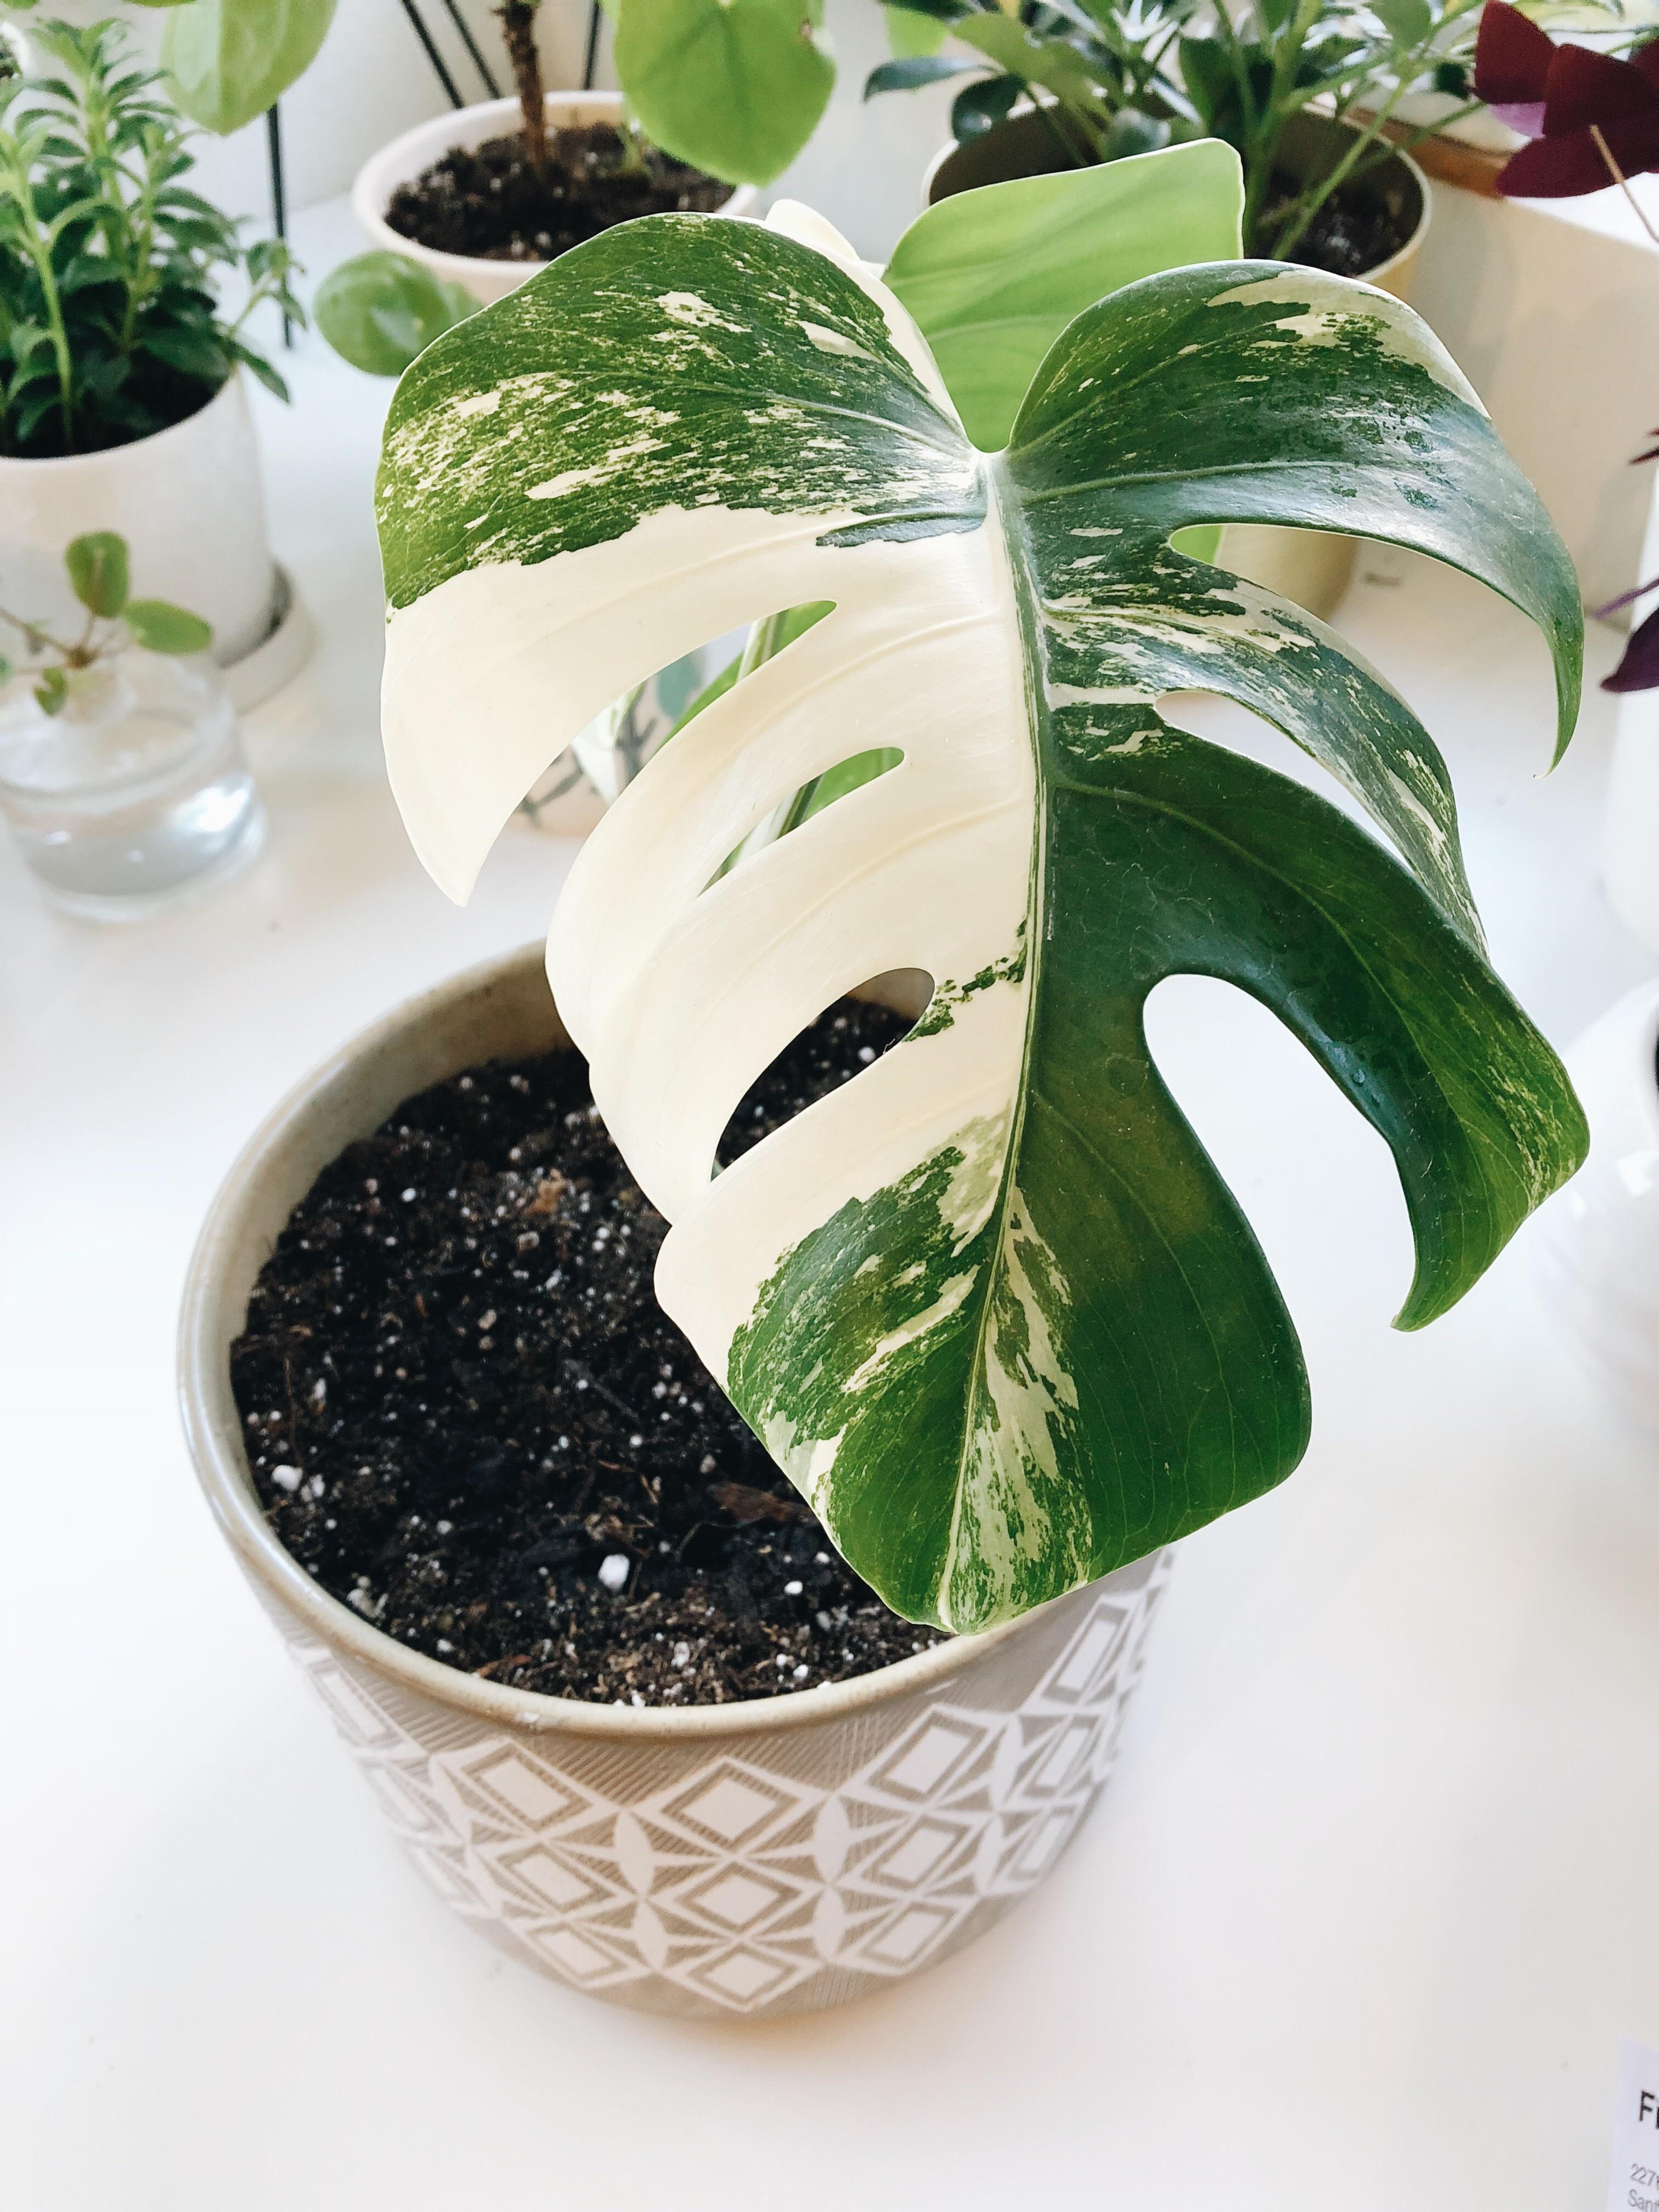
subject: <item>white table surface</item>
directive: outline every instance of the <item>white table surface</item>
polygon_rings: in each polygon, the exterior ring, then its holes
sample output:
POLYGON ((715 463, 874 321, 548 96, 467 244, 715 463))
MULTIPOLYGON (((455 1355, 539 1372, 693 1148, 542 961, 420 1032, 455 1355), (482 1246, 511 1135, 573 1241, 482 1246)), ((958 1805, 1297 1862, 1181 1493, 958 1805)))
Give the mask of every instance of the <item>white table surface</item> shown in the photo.
MULTIPOLYGON (((1457 1312, 1419 1336, 1388 1328, 1410 1274, 1406 1219, 1384 1148, 1267 1015, 1218 985, 1166 984, 1151 1020, 1164 1068, 1253 1216, 1304 1334, 1317 1407, 1312 1449, 1287 1486, 1184 1544, 1115 1784, 1054 1878, 974 1949, 890 1993, 838 2013, 775 2026, 676 2026, 569 1995, 495 1952, 427 1893, 243 1584, 194 1489, 173 1407, 173 1312, 194 1232, 219 1177, 254 1122, 294 1078, 407 993, 543 930, 570 849, 515 825, 465 914, 448 906, 410 857, 378 768, 374 703, 380 605, 368 499, 382 388, 302 343, 294 410, 264 410, 276 544, 300 576, 323 634, 314 667, 250 732, 272 826, 258 866, 214 901, 140 927, 102 931, 47 915, 9 850, 0 855, 0 2202, 6 2212, 687 2211, 905 2201, 921 2208, 1048 2204, 1144 2212, 1601 2212, 1618 2035, 1659 2043, 1659 1447, 1607 1410, 1550 1335, 1522 1236, 1457 1312)), ((1561 1043, 1653 964, 1611 918, 1592 872, 1611 702, 1592 690, 1575 752, 1549 780, 1546 658, 1524 621, 1471 585, 1395 556, 1367 556, 1342 620, 1442 736, 1462 797, 1472 872, 1503 973, 1561 1043)), ((313 267, 346 243, 332 215, 311 224, 313 267)))

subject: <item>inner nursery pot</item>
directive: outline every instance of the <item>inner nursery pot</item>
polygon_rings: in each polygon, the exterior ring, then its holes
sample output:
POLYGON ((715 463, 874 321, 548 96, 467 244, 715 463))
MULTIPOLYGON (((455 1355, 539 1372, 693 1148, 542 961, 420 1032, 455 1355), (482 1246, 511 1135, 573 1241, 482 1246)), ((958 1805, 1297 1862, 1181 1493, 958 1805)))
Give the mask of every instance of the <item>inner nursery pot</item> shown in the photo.
MULTIPOLYGON (((357 174, 352 194, 354 214, 374 246, 414 259, 441 278, 459 283, 484 304, 503 296, 532 276, 558 247, 554 243, 545 258, 499 258, 494 253, 448 251, 425 243, 387 219, 393 202, 451 155, 476 155, 495 142, 512 138, 519 130, 521 112, 518 100, 509 97, 445 113, 402 135, 371 157, 357 174)), ((544 106, 550 142, 561 132, 616 129, 624 116, 620 92, 547 93, 544 106)), ((674 165, 692 198, 707 210, 738 216, 753 214, 758 197, 752 185, 731 186, 674 165)), ((630 196, 620 213, 632 215, 654 210, 630 196)), ((677 196, 662 198, 662 206, 673 206, 677 196)), ((482 175, 477 180, 487 192, 492 188, 482 175)))
MULTIPOLYGON (((322 1588, 276 1537, 256 1490, 230 1368, 257 1280, 294 1208, 346 1146, 373 1133, 403 1101, 486 1062, 522 1063, 570 1047, 549 994, 538 946, 478 969, 413 1000, 349 1045, 289 1095, 254 1136, 215 1200, 192 1261, 180 1325, 181 1393, 186 1438, 212 1509, 258 1595, 320 1695, 413 1859, 453 1907, 507 1950, 567 1984, 652 2010, 687 2016, 769 2015, 844 2002, 931 1964, 982 1932, 1054 1865, 1104 1784, 1169 1557, 1159 1553, 982 1636, 948 1639, 854 1677, 726 1704, 593 1703, 515 1687, 410 1648, 322 1588)), ((921 1010, 911 978, 889 977, 862 994, 910 1015, 921 1010)))
MULTIPOLYGON (((1371 284, 1406 300, 1430 223, 1431 196, 1427 178, 1413 158, 1397 149, 1363 179, 1333 198, 1330 219, 1306 234, 1294 259, 1371 284)), ((1358 548, 1354 538, 1335 533, 1237 523, 1224 526, 1216 558, 1219 566, 1289 599, 1322 618, 1331 615, 1350 582, 1358 548)), ((935 157, 923 180, 923 206, 965 190, 1021 176, 1053 173, 1066 166, 1044 118, 1028 107, 964 144, 947 146, 935 157)), ((1334 168, 1355 134, 1353 125, 1305 112, 1292 121, 1282 143, 1280 169, 1292 188, 1334 168)))

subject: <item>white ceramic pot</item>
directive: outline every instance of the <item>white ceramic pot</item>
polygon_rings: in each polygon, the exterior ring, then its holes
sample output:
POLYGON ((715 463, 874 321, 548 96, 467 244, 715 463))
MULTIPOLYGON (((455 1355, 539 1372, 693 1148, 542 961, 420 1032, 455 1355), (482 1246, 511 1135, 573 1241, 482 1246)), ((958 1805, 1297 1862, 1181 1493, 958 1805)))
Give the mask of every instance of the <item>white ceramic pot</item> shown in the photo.
MULTIPOLYGON (((509 97, 446 112, 404 133, 374 155, 358 173, 351 192, 354 215, 374 246, 416 261, 437 276, 459 284, 486 305, 517 289, 546 264, 450 254, 425 247, 390 228, 384 215, 397 188, 415 180, 444 155, 457 148, 471 149, 516 130, 520 110, 517 99, 509 97)), ((548 92, 545 113, 550 129, 621 120, 623 96, 617 91, 548 92)), ((734 217, 753 215, 758 197, 753 185, 737 185, 720 212, 734 217)))
POLYGON ((763 2015, 827 2006, 875 1990, 940 1959, 986 1929, 1047 1875, 1078 1828, 1107 1776, 1169 1558, 1159 1553, 985 1635, 953 1640, 860 1679, 732 1706, 637 1709, 583 1704, 519 1691, 443 1666, 387 1637, 319 1589, 271 1534, 252 1486, 228 1365, 253 1284, 294 1205, 346 1143, 368 1134, 408 1095, 489 1056, 525 1057, 565 1043, 535 946, 416 999, 343 1049, 277 1106, 232 1170, 208 1216, 191 1269, 180 1325, 180 1374, 185 1431, 220 1527, 416 1864, 452 1907, 506 1950, 563 1983, 654 2011, 695 2016, 763 2015))
MULTIPOLYGON (((1358 548, 1355 538, 1330 532, 1237 523, 1224 526, 1216 559, 1223 568, 1280 594, 1322 618, 1332 614, 1351 580, 1358 548)), ((958 191, 1024 175, 1049 173, 1064 166, 1048 125, 1035 111, 1026 107, 965 145, 948 144, 937 154, 924 174, 922 207, 958 191)), ((1405 299, 1431 223, 1431 194, 1428 179, 1412 157, 1396 149, 1376 173, 1378 188, 1402 191, 1419 209, 1414 226, 1405 244, 1360 280, 1405 299)), ((1352 126, 1306 112, 1286 131, 1283 165, 1301 179, 1332 161, 1334 147, 1352 126)))
POLYGON ((1632 989, 1585 1032, 1565 1056, 1567 1067, 1589 1121, 1592 1144, 1585 1167, 1542 1211, 1536 1247, 1540 1280, 1564 1332, 1589 1367, 1638 1419, 1659 1430, 1659 978, 1632 989))
POLYGON ((149 437, 103 452, 41 460, 0 457, 0 603, 25 606, 55 622, 78 618, 62 564, 64 548, 76 535, 104 529, 117 531, 129 541, 134 594, 167 599, 198 614, 214 626, 214 657, 227 672, 268 644, 286 601, 268 541, 258 453, 246 390, 240 371, 196 415, 149 437))
MULTIPOLYGON (((1648 946, 1659 951, 1659 690, 1623 694, 1619 701, 1601 849, 1602 878, 1610 899, 1626 926, 1648 946)), ((1659 494, 1655 494, 1635 580, 1645 583, 1659 574, 1659 494)), ((1637 604, 1634 618, 1641 621, 1656 603, 1651 598, 1637 604)))

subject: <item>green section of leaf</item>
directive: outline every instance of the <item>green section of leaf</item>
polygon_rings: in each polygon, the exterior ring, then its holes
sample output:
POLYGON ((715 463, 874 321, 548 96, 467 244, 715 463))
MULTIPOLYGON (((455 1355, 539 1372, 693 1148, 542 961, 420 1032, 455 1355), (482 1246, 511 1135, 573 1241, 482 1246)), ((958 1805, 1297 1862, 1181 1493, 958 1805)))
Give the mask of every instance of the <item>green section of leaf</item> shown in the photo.
POLYGON ((313 319, 325 338, 349 364, 369 374, 398 376, 434 337, 477 311, 477 301, 462 288, 439 278, 408 258, 391 251, 370 251, 337 265, 319 287, 313 303, 313 319))
POLYGON ((518 290, 441 337, 404 374, 389 410, 377 496, 386 593, 396 609, 475 566, 539 562, 617 536, 659 507, 780 501, 796 512, 856 510, 872 531, 902 533, 962 526, 960 514, 984 495, 975 472, 915 373, 896 349, 880 307, 832 263, 766 228, 706 216, 665 214, 616 227, 559 258, 518 290), (808 449, 757 409, 787 391, 793 420, 817 419, 826 441, 808 449), (488 412, 456 414, 488 394, 488 412))
POLYGON ((767 184, 805 147, 825 108, 835 82, 835 65, 817 37, 818 9, 809 0, 620 0, 614 48, 617 72, 641 126, 651 140, 678 158, 733 183, 767 184))
POLYGON ((124 617, 135 642, 143 649, 162 655, 179 656, 207 651, 212 642, 212 626, 197 615, 160 599, 137 599, 127 604, 124 617))
POLYGON ((1097 74, 1078 50, 1062 40, 1039 38, 1012 15, 994 11, 968 15, 951 27, 954 35, 987 57, 998 69, 1060 95, 1091 105, 1097 104, 1097 74))
POLYGON ((896 59, 919 58, 936 54, 951 32, 950 21, 909 9, 888 5, 884 13, 890 50, 896 59))
POLYGON ((95 615, 110 619, 119 616, 127 602, 129 586, 128 549, 125 539, 116 532, 100 532, 77 537, 68 547, 64 561, 71 586, 80 603, 95 615))
MULTIPOLYGON (((1024 916, 993 957, 936 974, 933 1009, 880 1066, 709 1183, 692 1176, 659 1267, 662 1295, 861 1573, 902 1613, 981 1628, 1157 1547, 1282 1480, 1306 1444, 1310 1396, 1295 1331, 1249 1225, 1161 1080, 1144 1036, 1146 999, 1170 975, 1218 976, 1271 1008, 1390 1145, 1411 1218, 1418 1261, 1401 1326, 1443 1312, 1583 1156, 1587 1133, 1559 1062, 1487 966, 1463 873, 1446 769, 1411 710, 1337 636, 1281 601, 1172 550, 1171 533, 1235 520, 1346 530, 1412 546, 1486 580, 1538 623, 1555 654, 1564 742, 1576 704, 1582 622, 1571 562, 1444 352, 1400 303, 1311 270, 1228 260, 1136 281, 1066 322, 1042 359, 1004 452, 989 459, 962 441, 865 290, 827 258, 744 227, 664 217, 609 233, 431 349, 396 396, 380 489, 388 586, 398 608, 431 596, 473 635, 489 609, 511 644, 469 674, 470 727, 441 705, 407 800, 427 837, 469 791, 537 650, 496 609, 557 610, 580 579, 631 577, 641 622, 707 607, 723 562, 831 598, 835 607, 745 717, 744 687, 654 763, 584 853, 556 919, 552 972, 626 1149, 683 1113, 653 1083, 640 1014, 726 1022, 732 1098, 769 1054, 729 1013, 797 951, 828 992, 869 945, 899 964, 988 908, 1024 916), (912 699, 902 767, 711 885, 773 790, 796 782, 816 684, 825 748, 912 699), (1364 803, 1393 852, 1321 796, 1165 722, 1158 697, 1196 686, 1235 700, 1281 727, 1364 803), (694 812, 702 826, 654 938, 630 933, 694 812), (824 1203, 780 1228, 790 1190, 769 1147, 824 1203), (977 865, 929 869, 929 843, 957 836, 977 865), (629 569, 582 557, 630 539, 629 569)), ((406 633, 428 684, 447 631, 397 616, 390 636, 388 696, 406 633)), ((587 680, 631 680, 623 644, 587 680)))
POLYGON ((66 673, 61 666, 52 666, 42 671, 34 687, 33 696, 43 711, 49 715, 55 716, 61 713, 67 701, 68 689, 66 673))
POLYGON ((1071 319, 1108 292, 1158 270, 1237 255, 1243 202, 1242 173, 1233 149, 1214 140, 1107 166, 1014 180, 951 196, 927 209, 900 239, 884 276, 926 335, 971 439, 990 451, 1006 444, 1018 408, 1042 359, 1071 319))
POLYGON ((866 100, 884 92, 915 90, 928 84, 982 70, 982 64, 978 60, 937 54, 925 54, 888 61, 872 69, 866 81, 863 95, 866 100))
POLYGON ((191 0, 171 11, 163 35, 161 56, 181 110, 206 129, 223 136, 243 126, 272 106, 309 67, 320 49, 333 17, 335 0, 191 0))
POLYGON ((963 88, 952 102, 950 124, 954 138, 960 143, 968 143, 1007 118, 1025 88, 1017 76, 1004 75, 988 77, 982 76, 963 88))

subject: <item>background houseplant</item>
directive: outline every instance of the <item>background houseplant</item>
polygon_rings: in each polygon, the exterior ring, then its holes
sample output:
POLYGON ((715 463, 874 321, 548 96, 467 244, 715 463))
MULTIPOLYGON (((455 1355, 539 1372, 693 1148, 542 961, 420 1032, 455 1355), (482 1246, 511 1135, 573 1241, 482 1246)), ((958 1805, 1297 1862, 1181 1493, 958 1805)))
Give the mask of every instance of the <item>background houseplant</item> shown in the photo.
POLYGON ((68 636, 11 609, 0 608, 9 651, 0 651, 0 805, 46 897, 85 920, 130 919, 237 870, 260 850, 264 820, 237 740, 234 718, 221 683, 195 659, 211 646, 211 629, 191 611, 131 591, 129 550, 118 534, 105 532, 78 538, 64 551, 65 576, 82 617, 68 636))
MULTIPOLYGON (((550 967, 610 1127, 673 1229, 659 1267, 659 1291, 852 1560, 898 1611, 968 1628, 1006 1617, 1223 1511, 1287 1474, 1306 1443, 1306 1391, 1293 1334, 1253 1239, 1146 1057, 1140 1006, 1163 975, 1194 969, 1236 980, 1285 1019, 1395 1149, 1419 1244, 1419 1276, 1401 1319, 1415 1327, 1451 1304, 1583 1152, 1583 1123, 1554 1058, 1486 969, 1459 859, 1449 781, 1427 733, 1337 639, 1291 607, 1170 550, 1173 532, 1234 519, 1365 528, 1468 568, 1534 616, 1556 654, 1564 741, 1575 712, 1582 620, 1571 563, 1453 364, 1404 307, 1310 271, 1229 262, 1144 279, 1066 322, 1021 398, 1005 453, 988 460, 962 436, 931 354, 896 301, 817 218, 797 212, 787 236, 670 217, 600 238, 424 354, 395 399, 383 465, 382 540, 392 602, 385 728, 394 789, 423 860, 460 896, 501 822, 558 744, 641 666, 771 599, 836 609, 704 712, 632 787, 586 848, 556 917, 550 967), (826 999, 874 971, 910 964, 934 976, 933 1011, 884 1061, 709 1183, 714 1139, 749 1080, 826 999), (1157 695, 1192 687, 1249 703, 1336 773, 1395 845, 1402 866, 1323 801, 1163 721, 1157 695), (842 757, 849 726, 907 757, 712 885, 721 860, 788 791, 842 757), (651 410, 651 439, 620 447, 588 384, 651 410), (652 592, 651 645, 626 610, 652 592), (671 404, 694 365, 699 406, 671 404)), ((1144 157, 1235 216, 1243 194, 1205 147, 1144 157)), ((917 307, 941 331, 985 303, 972 280, 917 307)), ((982 272, 1005 313, 1018 296, 1018 261, 982 272)))
POLYGON ((30 31, 53 75, 0 84, 0 304, 4 320, 0 368, 0 562, 9 592, 62 613, 59 567, 64 544, 93 528, 116 528, 132 542, 137 566, 163 595, 202 610, 225 661, 238 661, 264 641, 276 617, 280 589, 265 537, 257 456, 239 371, 246 367, 281 394, 283 382, 247 336, 249 316, 265 301, 295 316, 286 248, 269 240, 244 245, 236 227, 189 188, 188 131, 162 99, 157 77, 127 63, 123 30, 109 23, 83 32, 51 22, 30 31), (229 278, 246 289, 234 313, 221 307, 217 287, 229 278))
MULTIPOLYGON (((1254 0, 1241 11, 1200 9, 1187 0, 1144 9, 1093 0, 1065 9, 1025 0, 1015 14, 985 0, 922 0, 896 12, 903 46, 954 44, 957 52, 908 52, 872 72, 866 93, 905 89, 946 77, 969 78, 952 110, 957 138, 969 143, 1006 120, 1018 100, 1033 100, 1041 127, 1027 136, 1063 166, 1111 160, 1200 135, 1218 136, 1239 151, 1245 179, 1243 245, 1247 253, 1304 260, 1352 276, 1384 260, 1350 222, 1331 221, 1333 196, 1385 169, 1395 149, 1385 133, 1397 106, 1414 90, 1462 91, 1480 0, 1396 0, 1377 10, 1334 0, 1254 0), (1311 160, 1296 144, 1315 112, 1337 125, 1311 160)), ((1440 124, 1407 134, 1406 143, 1431 135, 1440 124)))
MULTIPOLYGON (((1628 58, 1553 42, 1537 25, 1504 0, 1490 0, 1482 15, 1476 65, 1476 83, 1498 113, 1527 139, 1496 180, 1499 194, 1544 198, 1576 197, 1618 186, 1651 240, 1659 245, 1659 234, 1631 185, 1632 178, 1659 168, 1659 41, 1638 39, 1628 58)), ((1659 611, 1636 617, 1627 647, 1604 688, 1628 696, 1621 708, 1603 846, 1603 869, 1609 894, 1626 925, 1650 946, 1659 947, 1659 711, 1648 696, 1659 684, 1659 611)), ((1599 611, 1603 616, 1643 603, 1659 584, 1659 516, 1650 521, 1636 586, 1599 611)), ((1659 446, 1634 455, 1638 466, 1653 463, 1659 446)))

